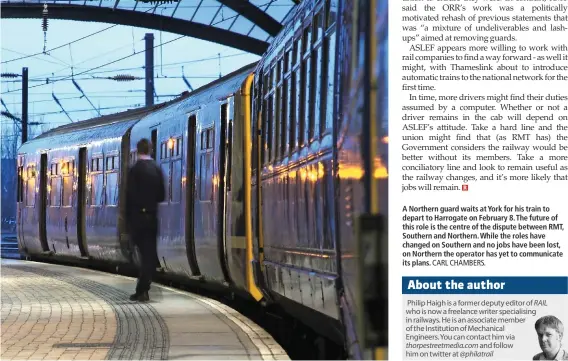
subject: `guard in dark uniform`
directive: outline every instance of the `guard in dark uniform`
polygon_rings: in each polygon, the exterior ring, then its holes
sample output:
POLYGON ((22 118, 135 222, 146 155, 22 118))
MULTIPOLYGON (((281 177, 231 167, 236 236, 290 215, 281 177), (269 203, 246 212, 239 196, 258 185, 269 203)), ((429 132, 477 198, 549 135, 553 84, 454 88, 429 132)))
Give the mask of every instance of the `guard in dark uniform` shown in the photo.
POLYGON ((133 301, 149 301, 148 293, 153 276, 156 269, 158 222, 158 203, 164 201, 165 197, 164 177, 160 168, 150 156, 151 144, 148 139, 142 139, 137 144, 138 160, 129 170, 127 182, 126 221, 132 241, 138 247, 140 256, 140 263, 139 276, 135 293, 129 298, 133 301))

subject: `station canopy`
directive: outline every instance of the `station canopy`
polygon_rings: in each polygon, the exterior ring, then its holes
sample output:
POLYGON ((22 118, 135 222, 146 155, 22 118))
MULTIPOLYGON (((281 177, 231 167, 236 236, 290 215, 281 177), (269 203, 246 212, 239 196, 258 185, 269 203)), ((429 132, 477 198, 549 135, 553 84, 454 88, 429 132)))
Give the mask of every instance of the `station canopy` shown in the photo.
POLYGON ((286 16, 300 0, 181 0, 177 1, 107 0, 52 0, 48 1, 36 0, 0 0, 0 8, 1 18, 42 18, 45 5, 47 5, 47 18, 83 21, 101 22, 159 30, 188 36, 217 43, 259 55, 265 51, 273 38, 279 31, 286 16))

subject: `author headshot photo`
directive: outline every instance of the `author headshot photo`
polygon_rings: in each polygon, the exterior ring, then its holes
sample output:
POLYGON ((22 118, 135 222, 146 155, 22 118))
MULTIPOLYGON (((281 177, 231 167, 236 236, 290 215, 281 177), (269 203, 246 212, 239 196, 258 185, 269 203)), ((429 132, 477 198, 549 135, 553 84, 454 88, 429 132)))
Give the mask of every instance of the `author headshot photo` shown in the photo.
POLYGON ((534 356, 532 360, 568 360, 568 353, 562 346, 562 341, 564 329, 563 323, 556 317, 548 315, 550 316, 545 316, 538 319, 535 324, 535 329, 538 337, 538 341, 542 352, 534 356))

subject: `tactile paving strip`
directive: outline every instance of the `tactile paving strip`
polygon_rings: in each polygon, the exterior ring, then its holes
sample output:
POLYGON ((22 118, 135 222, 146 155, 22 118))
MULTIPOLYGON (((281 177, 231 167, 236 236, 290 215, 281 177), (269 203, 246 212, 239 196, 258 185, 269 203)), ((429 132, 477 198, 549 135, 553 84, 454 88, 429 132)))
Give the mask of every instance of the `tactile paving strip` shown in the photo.
POLYGON ((168 359, 169 347, 169 340, 167 327, 164 321, 151 304, 132 302, 128 300, 128 294, 113 287, 89 280, 75 277, 62 273, 21 265, 3 265, 2 268, 7 267, 22 271, 33 273, 41 276, 53 278, 70 284, 87 291, 106 301, 113 309, 117 318, 117 329, 114 342, 105 359, 114 360, 152 360, 159 359, 164 360, 168 359))

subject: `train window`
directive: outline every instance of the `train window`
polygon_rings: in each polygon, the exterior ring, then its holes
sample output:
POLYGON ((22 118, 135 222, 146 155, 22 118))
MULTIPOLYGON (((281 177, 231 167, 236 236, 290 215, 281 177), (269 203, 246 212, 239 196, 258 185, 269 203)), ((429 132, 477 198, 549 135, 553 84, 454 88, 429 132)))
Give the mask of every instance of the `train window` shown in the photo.
POLYGON ((323 8, 318 11, 314 18, 313 27, 313 43, 315 43, 323 37, 324 17, 323 8))
POLYGON ((106 174, 105 198, 105 202, 106 206, 113 206, 117 205, 118 201, 118 172, 113 171, 106 174))
POLYGON ((59 176, 55 176, 50 179, 50 206, 53 207, 59 207, 61 203, 61 197, 60 199, 61 191, 61 179, 59 176))
POLYGON ((182 165, 181 158, 172 162, 171 186, 171 202, 176 203, 181 202, 181 175, 182 169, 181 165, 182 165))
POLYGON ((295 148, 295 131, 296 127, 295 120, 295 102, 294 95, 295 97, 294 80, 295 78, 293 74, 287 80, 288 99, 287 103, 288 107, 287 113, 288 117, 288 127, 289 133, 288 142, 290 151, 295 148))
POLYGON ((283 61, 283 59, 284 58, 280 57, 277 63, 276 72, 276 84, 279 84, 282 80, 283 61))
POLYGON ((30 207, 34 207, 35 205, 36 185, 36 177, 35 166, 30 166, 27 168, 27 172, 26 197, 26 206, 30 207))
POLYGON ((113 168, 113 157, 111 156, 107 156, 106 159, 106 168, 107 172, 108 170, 112 170, 113 168))
POLYGON ((302 54, 305 54, 310 51, 311 45, 311 35, 312 37, 311 30, 311 24, 310 24, 305 27, 305 28, 303 32, 303 39, 302 54))
POLYGON ((208 130, 207 141, 207 149, 212 149, 214 144, 214 130, 215 129, 211 128, 208 130))
POLYGON ((330 28, 334 23, 335 25, 337 14, 337 4, 338 0, 327 0, 327 5, 326 3, 327 11, 327 28, 330 28))
POLYGON ((279 155, 280 145, 279 147, 280 141, 280 137, 281 123, 283 119, 281 112, 282 108, 281 104, 282 98, 282 87, 278 85, 274 98, 274 112, 273 139, 274 145, 273 149, 272 154, 273 159, 277 159, 279 155))
POLYGON ((130 152, 129 162, 131 166, 135 164, 137 157, 137 152, 135 151, 131 151, 133 152, 130 152))
POLYGON ((291 67, 290 60, 290 49, 287 49, 285 52, 284 56, 283 65, 283 73, 286 74, 290 71, 291 67))
POLYGON ((94 172, 102 171, 103 169, 103 158, 101 157, 96 157, 98 158, 93 158, 91 162, 91 171, 94 172))
POLYGON ((313 129, 313 118, 311 112, 311 68, 311 57, 308 56, 303 62, 302 71, 302 102, 301 106, 302 110, 303 126, 301 130, 302 132, 302 139, 301 146, 309 142, 313 129))
POLYGON ((18 173, 17 192, 17 202, 23 202, 23 166, 19 166, 18 168, 17 175, 18 173))
POLYGON ((286 150, 287 138, 286 140, 287 134, 287 126, 289 123, 289 84, 290 76, 288 75, 284 81, 282 89, 281 118, 280 141, 280 153, 283 157, 286 150))
POLYGON ((328 59, 326 62, 324 59, 327 69, 327 76, 324 75, 325 81, 325 87, 327 94, 325 97, 325 129, 332 129, 333 121, 334 92, 336 66, 335 61, 336 43, 335 36, 332 35, 326 38, 326 54, 328 54, 328 59))
POLYGON ((266 124, 265 128, 267 136, 266 143, 266 161, 269 162, 272 158, 271 152, 272 152, 273 133, 274 115, 274 108, 273 95, 269 95, 267 102, 268 110, 267 108, 266 124))
POLYGON ((211 201, 212 183, 212 158, 213 154, 210 152, 201 155, 200 164, 200 201, 211 201))
POLYGON ((318 138, 321 133, 321 128, 320 121, 322 110, 322 102, 324 98, 322 94, 322 48, 321 43, 314 51, 312 55, 313 59, 313 64, 314 68, 312 74, 312 90, 313 122, 313 126, 310 137, 314 137, 318 138))
POLYGON ((164 178, 165 192, 165 197, 164 202, 168 202, 168 201, 170 197, 170 189, 169 185, 170 179, 170 163, 168 162, 166 163, 162 163, 161 166, 161 170, 163 174, 164 178))
POLYGON ((303 143, 303 131, 304 127, 303 110, 302 112, 303 104, 303 95, 304 91, 302 88, 302 71, 301 67, 296 69, 294 76, 295 78, 295 86, 294 90, 295 94, 294 107, 296 124, 295 127, 295 131, 296 135, 295 140, 295 146, 300 147, 303 143))
POLYGON ((264 86, 264 95, 268 94, 269 90, 269 72, 266 72, 264 75, 263 88, 264 86))
POLYGON ((91 174, 90 185, 90 189, 89 206, 99 206, 103 204, 103 182, 104 178, 102 173, 97 173, 92 175, 91 174))
POLYGON ((293 46, 292 57, 292 64, 294 65, 298 64, 300 59, 301 59, 301 37, 300 37, 296 39, 293 46))
POLYGON ((181 153, 182 146, 181 141, 181 137, 177 138, 176 137, 175 144, 175 155, 176 157, 180 155, 181 153))
POLYGON ((62 178, 63 185, 62 190, 62 204, 60 204, 64 207, 68 207, 72 206, 73 190, 73 176, 71 175, 64 175, 62 178))
POLYGON ((160 147, 160 159, 165 159, 167 155, 166 150, 166 143, 164 142, 163 141, 160 147))

